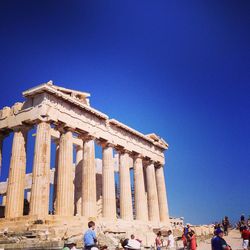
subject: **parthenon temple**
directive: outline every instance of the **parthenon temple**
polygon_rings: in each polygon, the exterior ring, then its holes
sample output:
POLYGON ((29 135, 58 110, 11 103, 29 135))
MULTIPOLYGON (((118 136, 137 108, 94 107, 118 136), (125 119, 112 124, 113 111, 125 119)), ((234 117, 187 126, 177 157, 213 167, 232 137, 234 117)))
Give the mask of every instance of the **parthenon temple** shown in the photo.
POLYGON ((0 223, 36 218, 42 220, 46 218, 68 218, 73 217, 112 222, 119 220, 130 222, 139 221, 159 226, 169 226, 169 219, 167 198, 164 174, 164 151, 168 148, 168 144, 160 137, 154 133, 145 135, 114 119, 110 119, 107 115, 91 107, 89 100, 90 94, 57 86, 50 81, 23 92, 24 102, 17 102, 11 107, 4 107, 0 112, 0 162, 1 172, 9 172, 6 181, 0 183, 0 194, 2 198, 2 217, 0 223), (3 165, 5 141, 12 134, 13 139, 9 166, 3 165), (35 130, 33 137, 35 141, 33 158, 29 159, 27 152, 29 146, 28 135, 32 129, 35 130), (27 161, 33 162, 32 173, 27 173, 27 161), (95 157, 96 147, 99 147, 102 160, 95 157), (25 211, 25 199, 28 203, 28 210, 25 211))

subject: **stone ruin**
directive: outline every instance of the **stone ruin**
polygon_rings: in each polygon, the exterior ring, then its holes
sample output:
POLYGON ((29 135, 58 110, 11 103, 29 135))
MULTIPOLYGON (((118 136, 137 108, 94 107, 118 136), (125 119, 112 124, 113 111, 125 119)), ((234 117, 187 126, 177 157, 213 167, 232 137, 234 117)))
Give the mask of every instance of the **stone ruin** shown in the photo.
POLYGON ((60 249, 65 239, 74 238, 81 243, 82 232, 87 228, 87 222, 92 219, 96 222, 99 239, 112 248, 118 246, 119 239, 133 233, 143 240, 145 247, 153 244, 155 235, 154 231, 170 228, 167 198, 163 168, 165 163, 164 152, 168 148, 168 144, 161 138, 155 134, 145 135, 104 114, 90 106, 89 98, 91 94, 55 86, 51 81, 22 92, 26 102, 15 103, 12 107, 4 107, 0 112, 0 167, 2 167, 2 148, 5 138, 13 134, 12 148, 8 179, 0 184, 0 194, 2 198, 0 225, 0 248, 11 249, 40 249, 60 249), (32 128, 36 128, 34 153, 32 173, 26 174, 27 158, 27 135, 32 128), (102 160, 95 158, 95 145, 102 146, 102 160), (55 147, 55 162, 51 164, 51 146, 53 142, 55 147), (115 181, 115 171, 119 178, 119 194, 116 188, 115 181), (133 171, 133 181, 129 176, 133 171), (134 188, 133 196, 131 192, 132 184, 134 188))

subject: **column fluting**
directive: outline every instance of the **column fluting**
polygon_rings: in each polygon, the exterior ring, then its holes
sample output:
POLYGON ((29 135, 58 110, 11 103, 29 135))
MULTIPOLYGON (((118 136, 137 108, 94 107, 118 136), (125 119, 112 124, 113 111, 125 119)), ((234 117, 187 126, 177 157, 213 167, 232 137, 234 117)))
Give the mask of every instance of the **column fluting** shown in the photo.
POLYGON ((83 162, 82 183, 82 215, 88 217, 94 217, 97 215, 96 194, 96 177, 95 156, 95 147, 94 140, 87 140, 82 143, 84 143, 83 150, 83 162))
POLYGON ((30 201, 30 215, 37 215, 42 218, 48 214, 49 206, 50 181, 50 163, 51 143, 50 124, 45 122, 40 122, 37 126, 36 138, 35 147, 33 167, 32 180, 31 194, 30 201))
POLYGON ((137 156, 135 157, 134 158, 134 179, 135 199, 135 207, 136 219, 139 220, 147 221, 148 219, 148 213, 147 198, 145 190, 144 180, 143 167, 142 158, 141 158, 137 156))
POLYGON ((163 166, 161 166, 156 168, 156 183, 157 187, 158 199, 159 207, 160 221, 166 224, 170 223, 169 222, 169 216, 167 199, 167 195, 165 182, 163 166))
POLYGON ((75 178, 74 182, 75 186, 75 213, 79 215, 83 214, 81 212, 82 206, 81 208, 82 196, 82 177, 83 159, 83 145, 79 146, 79 144, 76 148, 76 161, 75 174, 75 178))
POLYGON ((55 214, 56 207, 56 203, 57 187, 57 183, 58 173, 58 169, 59 153, 59 140, 57 139, 55 140, 54 141, 56 145, 55 159, 54 174, 53 192, 53 210, 55 214))
POLYGON ((105 145, 102 150, 103 154, 103 158, 102 163, 103 161, 102 172, 102 213, 103 217, 111 219, 115 219, 116 217, 116 205, 115 188, 114 169, 113 152, 113 148, 109 145, 105 145))
POLYGON ((148 212, 149 220, 153 222, 159 222, 159 210, 158 199, 156 183, 155 170, 154 164, 150 163, 146 168, 147 189, 148 208, 148 212))
POLYGON ((74 213, 74 198, 73 175, 73 152, 72 131, 63 131, 60 137, 59 148, 58 170, 57 177, 57 184, 56 205, 55 214, 57 215, 72 216, 74 213))
POLYGON ((132 200, 131 190, 130 171, 129 160, 129 156, 127 152, 121 152, 119 155, 119 161, 120 159, 119 166, 119 172, 120 192, 120 217, 125 220, 133 220, 132 200))
POLYGON ((9 175, 7 187, 6 203, 5 212, 5 218, 12 218, 16 217, 23 216, 24 198, 25 175, 26 169, 26 150, 27 134, 27 130, 23 129, 14 130, 14 134, 12 147, 12 151, 10 163, 9 175))

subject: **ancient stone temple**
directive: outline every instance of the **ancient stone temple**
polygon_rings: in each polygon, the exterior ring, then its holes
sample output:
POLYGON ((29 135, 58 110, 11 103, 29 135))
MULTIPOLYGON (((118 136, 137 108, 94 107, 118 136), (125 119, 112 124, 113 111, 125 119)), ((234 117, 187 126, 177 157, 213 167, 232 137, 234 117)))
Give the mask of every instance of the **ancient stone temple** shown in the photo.
POLYGON ((161 138, 155 134, 145 135, 104 114, 90 106, 88 93, 77 91, 56 86, 51 81, 23 92, 24 102, 17 102, 11 107, 4 107, 0 112, 0 167, 5 168, 2 164, 2 159, 6 156, 1 154, 5 139, 12 133, 13 139, 8 179, 0 185, 0 192, 2 196, 2 217, 0 221, 0 230, 14 228, 20 223, 19 227, 23 230, 31 230, 37 227, 40 220, 40 229, 61 228, 67 224, 70 231, 70 221, 76 226, 76 222, 82 225, 91 218, 104 227, 114 227, 118 225, 149 225, 153 228, 169 227, 168 207, 164 175, 164 152, 168 147, 167 143, 161 138), (33 159, 28 159, 27 154, 27 133, 36 127, 35 138, 34 155, 33 159), (95 145, 102 146, 102 159, 100 163, 101 169, 97 170, 97 160, 95 156, 95 145), (28 161, 33 161, 33 168, 32 173, 26 174, 26 166, 28 161), (52 144, 56 147, 55 154, 55 162, 51 162, 52 144), (28 203, 28 209, 25 213, 24 204, 26 198, 28 203), (101 194, 97 197, 97 188, 101 194), (133 195, 130 193, 133 184, 133 195), (116 180, 118 184, 118 189, 115 184, 116 180), (114 175, 117 174, 117 181, 114 175))

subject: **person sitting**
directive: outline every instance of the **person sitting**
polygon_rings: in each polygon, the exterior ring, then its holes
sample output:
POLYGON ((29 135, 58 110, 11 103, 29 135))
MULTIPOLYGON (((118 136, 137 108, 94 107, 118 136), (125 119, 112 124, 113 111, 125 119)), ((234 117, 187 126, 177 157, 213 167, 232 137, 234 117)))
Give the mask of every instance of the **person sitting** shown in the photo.
POLYGON ((135 249, 133 250, 140 249, 141 249, 141 244, 139 240, 135 239, 135 237, 132 233, 130 240, 129 238, 127 245, 126 244, 125 248, 130 249, 135 249))

